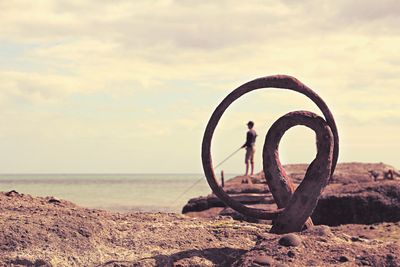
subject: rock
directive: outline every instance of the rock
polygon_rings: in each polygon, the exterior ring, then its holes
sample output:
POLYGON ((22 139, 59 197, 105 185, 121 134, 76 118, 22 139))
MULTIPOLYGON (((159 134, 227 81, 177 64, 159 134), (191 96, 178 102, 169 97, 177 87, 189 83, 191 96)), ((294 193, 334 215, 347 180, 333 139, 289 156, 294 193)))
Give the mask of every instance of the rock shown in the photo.
POLYGON ((310 260, 307 262, 307 266, 317 266, 318 264, 319 263, 315 260, 310 260))
POLYGON ((345 185, 328 186, 326 192, 322 195, 314 212, 312 218, 315 224, 323 224, 333 226, 344 224, 370 224, 382 222, 395 222, 400 221, 400 183, 396 181, 383 181, 379 182, 374 182, 345 185))
POLYGON ((361 260, 360 263, 361 265, 366 266, 370 266, 371 265, 369 261, 367 260, 361 260))
MULTIPOLYGON (((337 226, 343 224, 370 224, 384 222, 396 222, 400 221, 400 186, 399 179, 395 180, 387 180, 379 179, 375 182, 370 176, 370 169, 382 173, 390 169, 396 169, 391 166, 381 163, 376 164, 370 163, 342 163, 338 164, 333 177, 321 196, 312 216, 315 225, 322 224, 332 226, 337 226)), ((257 179, 252 185, 240 183, 242 177, 240 176, 228 180, 224 189, 231 197, 248 206, 269 210, 276 209, 276 206, 267 186, 260 184, 264 181, 263 172, 257 175, 257 179)), ((205 217, 210 218, 223 213, 230 216, 236 220, 256 221, 244 217, 233 210, 229 209, 222 209, 226 206, 213 195, 208 195, 210 196, 191 199, 185 206, 182 212, 194 217, 205 217)), ((291 177, 295 184, 299 184, 303 178, 305 172, 307 168, 307 164, 284 165, 287 174, 291 177)))
POLYGON ((298 235, 294 234, 290 233, 292 234, 287 234, 281 237, 278 242, 280 245, 288 247, 293 246, 295 247, 300 245, 302 241, 298 235))
POLYGON ((91 234, 88 229, 81 227, 80 229, 79 227, 78 233, 85 237, 90 237, 91 235, 91 234))
POLYGON ((332 232, 329 226, 323 225, 320 225, 312 227, 311 228, 306 230, 306 232, 308 232, 322 237, 326 237, 332 235, 332 232))
MULTIPOLYGON (((203 211, 209 209, 213 207, 225 207, 225 205, 219 198, 212 194, 206 197, 201 197, 190 199, 188 203, 183 207, 182 212, 184 214, 190 212, 199 211, 203 211)), ((237 201, 244 204, 253 204, 264 203, 273 201, 272 196, 266 196, 265 194, 247 193, 242 193, 238 194, 231 195, 232 198, 237 201)))
POLYGON ((268 256, 264 255, 259 255, 254 258, 254 263, 256 263, 263 266, 273 266, 274 262, 274 259, 268 256))
POLYGON ((11 266, 17 265, 18 266, 23 266, 42 267, 51 267, 52 265, 46 261, 42 259, 37 259, 34 261, 32 261, 28 259, 22 258, 18 258, 17 256, 17 258, 8 262, 11 266))
POLYGON ((339 257, 338 261, 341 262, 347 262, 351 260, 347 257, 348 256, 343 255, 339 257))
POLYGON ((48 203, 58 203, 56 204, 61 203, 61 200, 55 197, 49 197, 48 199, 48 203))
POLYGON ((42 259, 36 259, 34 263, 34 266, 37 267, 51 267, 52 265, 46 261, 42 259))
POLYGON ((387 254, 386 257, 388 260, 392 260, 396 258, 395 257, 393 254, 387 254))
POLYGON ((386 257, 386 262, 388 266, 398 266, 400 265, 397 265, 398 261, 397 262, 396 257, 395 255, 390 253, 391 254, 387 254, 386 257))
POLYGON ((320 243, 321 236, 307 231, 298 236, 302 239, 299 247, 284 247, 277 242, 282 237, 268 232, 270 226, 263 224, 243 223, 226 219, 214 220, 197 219, 171 213, 116 213, 79 207, 62 199, 62 205, 53 205, 44 198, 25 195, 11 198, 0 192, 0 266, 47 266, 50 261, 55 266, 97 266, 101 267, 154 266, 235 266, 262 266, 260 263, 272 261, 272 266, 318 266, 354 266, 363 262, 372 266, 400 266, 398 239, 400 225, 394 223, 376 224, 377 230, 371 230, 363 225, 345 225, 332 228, 335 237, 329 237, 327 243, 320 243), (368 237, 371 242, 350 242, 352 236, 368 237), (342 264, 337 260, 345 253, 351 261, 342 264), (268 256, 268 260, 259 260, 260 264, 253 261, 260 255, 268 256), (20 258, 15 260, 18 254, 20 258))
POLYGON ((236 220, 241 221, 254 222, 258 222, 259 220, 254 218, 248 217, 237 212, 232 209, 227 207, 228 208, 224 208, 219 214, 222 216, 228 216, 233 219, 236 220))
POLYGON ((10 191, 5 193, 5 195, 9 197, 18 196, 20 195, 17 191, 13 190, 10 191))
POLYGON ((289 250, 287 254, 290 258, 296 257, 295 256, 296 254, 291 250, 289 250))
POLYGON ((178 260, 173 263, 173 266, 179 267, 182 266, 198 266, 211 267, 216 265, 214 263, 209 260, 201 257, 195 256, 191 257, 178 260))
POLYGON ((17 257, 16 259, 12 260, 11 259, 8 263, 11 265, 15 265, 30 266, 34 266, 34 263, 30 260, 23 258, 21 258, 17 257))

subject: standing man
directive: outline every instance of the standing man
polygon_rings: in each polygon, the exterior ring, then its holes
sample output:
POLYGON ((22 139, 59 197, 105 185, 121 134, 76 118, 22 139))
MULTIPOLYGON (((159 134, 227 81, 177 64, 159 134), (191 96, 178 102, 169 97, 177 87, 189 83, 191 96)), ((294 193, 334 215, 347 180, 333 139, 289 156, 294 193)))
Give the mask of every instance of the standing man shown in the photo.
POLYGON ((254 121, 249 121, 247 124, 249 130, 247 132, 246 137, 246 141, 242 148, 246 148, 245 161, 246 167, 246 171, 245 176, 248 176, 249 166, 249 162, 251 165, 251 175, 253 175, 254 171, 254 161, 255 147, 255 143, 257 135, 255 130, 253 129, 254 125, 254 121))

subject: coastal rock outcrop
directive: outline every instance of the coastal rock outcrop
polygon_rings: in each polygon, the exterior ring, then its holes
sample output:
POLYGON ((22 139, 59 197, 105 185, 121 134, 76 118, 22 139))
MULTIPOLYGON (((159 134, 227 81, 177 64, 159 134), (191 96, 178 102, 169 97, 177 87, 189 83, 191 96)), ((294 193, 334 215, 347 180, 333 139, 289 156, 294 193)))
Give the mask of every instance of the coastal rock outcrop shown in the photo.
MULTIPOLYGON (((339 163, 333 177, 324 191, 312 216, 314 223, 334 226, 342 224, 370 224, 380 222, 395 222, 400 221, 400 180, 397 176, 392 179, 385 179, 385 174, 391 172, 398 173, 394 167, 381 163, 376 164, 370 163, 339 163), (376 175, 371 175, 372 171, 376 175)), ((239 176, 227 181, 224 189, 233 198, 247 205, 268 210, 277 209, 269 190, 262 172, 252 178, 251 184, 242 184, 243 177, 239 176)), ((238 220, 257 221, 252 218, 248 218, 227 207, 212 194, 208 196, 191 199, 183 208, 182 212, 190 216, 199 217, 229 216, 238 220)), ((285 165, 286 172, 293 180, 297 186, 301 181, 307 168, 306 164, 285 165)))
POLYGON ((315 224, 323 224, 333 226, 344 224, 371 224, 381 222, 395 222, 400 221, 400 181, 382 181, 362 183, 355 183, 344 185, 340 184, 332 185, 326 190, 320 199, 312 217, 315 224))

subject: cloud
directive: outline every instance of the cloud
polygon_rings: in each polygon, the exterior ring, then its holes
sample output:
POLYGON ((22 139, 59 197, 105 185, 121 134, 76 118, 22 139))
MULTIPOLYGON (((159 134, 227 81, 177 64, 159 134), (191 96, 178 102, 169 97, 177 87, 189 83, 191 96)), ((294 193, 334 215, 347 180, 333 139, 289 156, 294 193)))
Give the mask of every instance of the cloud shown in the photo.
MULTIPOLYGON (((349 21, 369 22, 371 21, 393 19, 398 19, 398 15, 400 11, 400 3, 395 0, 386 0, 378 2, 371 0, 365 1, 342 1, 342 6, 340 11, 339 16, 349 21)), ((396 21, 399 22, 399 20, 396 21)))
MULTIPOLYGON (((92 140, 94 148, 106 139, 109 150, 116 142, 120 150, 146 149, 144 144, 154 144, 148 154, 157 155, 156 144, 162 146, 160 154, 166 156, 169 150, 183 143, 193 162, 198 162, 197 154, 189 149, 197 148, 204 127, 215 106, 233 89, 254 78, 274 74, 288 74, 296 77, 316 91, 328 103, 346 140, 357 142, 357 135, 363 135, 363 143, 376 136, 371 125, 399 130, 397 122, 400 112, 397 101, 400 67, 398 1, 312 1, 176 1, 45 1, 36 2, 22 1, 0 1, 0 38, 4 47, 0 67, 0 102, 3 113, 2 124, 11 126, 3 136, 19 143, 13 136, 24 137, 27 143, 31 137, 45 143, 46 137, 60 143, 64 140, 92 140)), ((242 125, 250 118, 256 120, 262 132, 267 130, 266 125, 287 112, 297 109, 309 109, 319 112, 312 103, 301 96, 288 92, 257 91, 234 104, 221 121, 216 138, 217 148, 222 154, 242 139, 242 125)), ((387 135, 385 143, 396 142, 394 135, 387 135)), ((171 163, 171 170, 180 169, 179 163, 171 163)), ((149 170, 152 164, 145 163, 149 170)))
POLYGON ((9 97, 23 99, 29 101, 52 101, 60 95, 64 96, 70 94, 79 91, 74 80, 62 75, 47 74, 29 73, 9 71, 0 71, 0 78, 1 88, 0 95, 4 98, 9 97))

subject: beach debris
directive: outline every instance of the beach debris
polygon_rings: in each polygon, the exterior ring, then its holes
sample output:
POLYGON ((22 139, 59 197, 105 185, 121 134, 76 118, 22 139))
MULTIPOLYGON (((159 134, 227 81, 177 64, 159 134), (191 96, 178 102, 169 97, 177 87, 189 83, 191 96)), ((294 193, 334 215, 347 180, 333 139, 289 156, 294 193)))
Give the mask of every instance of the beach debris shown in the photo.
POLYGON ((202 159, 203 167, 207 181, 215 195, 229 207, 246 216, 258 219, 273 220, 271 232, 280 234, 298 232, 313 225, 310 216, 315 208, 322 192, 334 172, 338 158, 339 148, 338 134, 336 124, 331 112, 323 100, 312 90, 293 77, 284 75, 276 75, 256 79, 244 84, 233 91, 218 105, 208 122, 203 138, 202 149, 202 159), (325 119, 309 111, 297 111, 288 113, 277 120, 271 127, 266 136, 263 151, 263 167, 267 183, 278 207, 276 211, 268 211, 261 209, 248 207, 230 197, 217 182, 214 172, 211 155, 211 143, 214 131, 221 117, 225 111, 232 103, 243 95, 254 90, 264 88, 271 88, 286 89, 298 92, 310 98, 321 110, 325 119), (311 129, 316 133, 317 155, 308 168, 304 178, 299 187, 295 191, 293 182, 286 174, 280 163, 278 149, 280 141, 286 131, 296 125, 302 125, 311 129))

